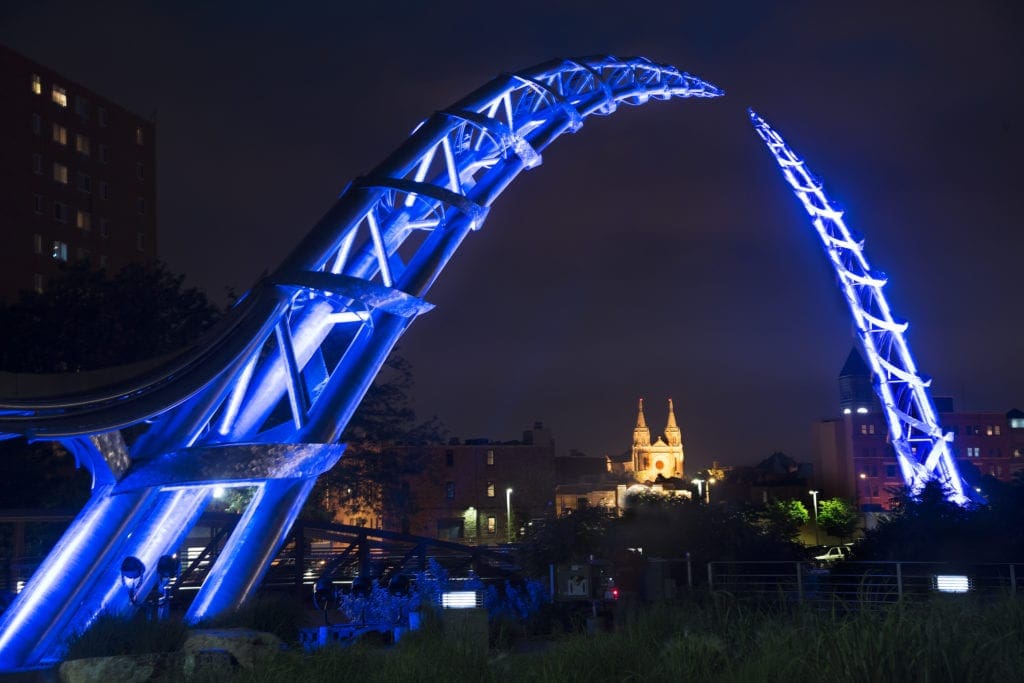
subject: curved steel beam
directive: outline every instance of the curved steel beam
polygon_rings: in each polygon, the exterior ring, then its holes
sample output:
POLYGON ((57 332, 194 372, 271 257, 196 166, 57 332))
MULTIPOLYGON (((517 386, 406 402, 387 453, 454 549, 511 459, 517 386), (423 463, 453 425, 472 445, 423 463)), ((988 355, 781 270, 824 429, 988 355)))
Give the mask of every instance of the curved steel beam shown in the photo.
MULTIPOLYGON (((210 492, 206 455, 216 460, 217 446, 236 444, 290 444, 290 457, 301 457, 306 444, 331 444, 337 439, 399 337, 429 305, 421 300, 469 232, 480 229, 493 202, 521 171, 539 165, 542 153, 561 133, 575 131, 589 114, 608 114, 620 104, 639 105, 651 99, 721 96, 720 89, 677 70, 642 58, 594 57, 547 63, 513 75, 503 75, 423 122, 397 150, 364 178, 352 183, 278 268, 249 294, 214 343, 153 379, 125 383, 94 397, 0 404, 0 432, 72 440, 96 469, 124 460, 97 456, 81 438, 152 419, 151 427, 131 448, 129 469, 98 473, 93 497, 19 597, 0 618, 0 669, 32 665, 58 656, 62 634, 85 627, 99 611, 126 607, 117 572, 122 559, 131 554, 152 568, 159 555, 173 552, 197 520, 210 492), (178 476, 168 459, 181 461, 183 475, 178 476)), ((196 621, 235 608, 255 590, 315 482, 315 467, 281 477, 265 478, 197 595, 186 618, 196 621)), ((149 575, 140 588, 144 593, 156 578, 149 575)))
POLYGON ((885 276, 871 270, 863 251, 863 240, 853 234, 844 222, 842 212, 835 207, 826 195, 821 184, 797 155, 763 118, 750 109, 751 123, 774 157, 787 181, 809 215, 837 275, 840 288, 849 306, 859 339, 875 378, 874 387, 888 423, 891 439, 904 480, 909 488, 916 494, 928 480, 937 480, 947 489, 950 500, 962 505, 978 498, 973 490, 963 479, 948 447, 953 435, 943 431, 928 389, 930 380, 919 373, 904 335, 908 324, 894 318, 882 289, 886 282, 885 276))

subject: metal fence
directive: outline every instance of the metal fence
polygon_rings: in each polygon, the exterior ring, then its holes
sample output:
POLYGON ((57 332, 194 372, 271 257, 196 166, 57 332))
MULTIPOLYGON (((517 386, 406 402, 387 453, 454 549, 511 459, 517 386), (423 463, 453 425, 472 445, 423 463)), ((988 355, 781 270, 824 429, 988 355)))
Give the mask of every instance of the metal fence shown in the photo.
POLYGON ((740 599, 790 602, 843 603, 849 605, 880 605, 904 599, 920 599, 943 593, 968 594, 984 598, 1014 595, 1020 590, 1024 564, 1005 563, 977 564, 941 562, 868 562, 846 561, 824 566, 803 562, 781 561, 747 561, 743 562, 708 562, 707 567, 707 586, 712 591, 728 593, 740 599))

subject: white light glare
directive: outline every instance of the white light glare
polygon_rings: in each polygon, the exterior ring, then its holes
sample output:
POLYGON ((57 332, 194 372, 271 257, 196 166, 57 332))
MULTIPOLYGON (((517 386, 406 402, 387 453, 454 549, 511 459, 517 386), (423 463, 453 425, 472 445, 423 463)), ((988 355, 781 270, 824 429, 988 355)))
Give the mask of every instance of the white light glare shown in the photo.
POLYGON ((965 593, 969 591, 969 581, 967 576, 959 575, 937 575, 935 578, 936 589, 941 592, 952 593, 965 593))
POLYGON ((852 410, 849 408, 844 408, 843 410, 843 414, 846 415, 848 415, 852 413, 852 410))
POLYGON ((865 407, 858 407, 855 411, 859 414, 867 414, 869 410, 865 407))
POLYGON ((477 606, 477 595, 476 591, 451 591, 443 593, 441 597, 442 607, 446 609, 460 609, 473 608, 477 606))
POLYGON ((214 487, 213 494, 212 494, 215 499, 222 499, 225 493, 225 488, 221 486, 214 487))

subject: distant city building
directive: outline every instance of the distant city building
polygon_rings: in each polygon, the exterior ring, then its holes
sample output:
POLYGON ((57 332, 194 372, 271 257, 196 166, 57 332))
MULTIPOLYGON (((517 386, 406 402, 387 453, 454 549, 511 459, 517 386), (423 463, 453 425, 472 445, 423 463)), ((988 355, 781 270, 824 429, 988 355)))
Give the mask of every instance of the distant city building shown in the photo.
POLYGON ((620 454, 606 456, 606 474, 599 479, 591 478, 586 481, 563 482, 556 488, 556 507, 560 515, 585 507, 603 507, 620 515, 627 505, 629 496, 644 492, 690 497, 692 493, 689 484, 683 481, 684 471, 684 455, 681 433, 676 420, 672 399, 668 399, 668 416, 664 434, 652 442, 641 397, 639 401, 637 417, 630 449, 620 454))
POLYGON ((0 252, 0 299, 11 301, 22 290, 42 291, 61 265, 87 260, 93 266, 115 272, 129 263, 156 259, 156 203, 155 124, 59 74, 0 45, 0 138, 4 152, 0 157, 0 233, 3 237, 3 248, 0 252))
POLYGON ((554 512, 555 489, 560 481, 594 480, 605 473, 605 460, 580 454, 558 457, 553 433, 537 421, 531 430, 524 431, 521 441, 501 442, 480 438, 440 445, 395 448, 398 456, 415 465, 415 472, 403 477, 399 487, 401 502, 383 500, 383 511, 362 510, 354 512, 339 508, 336 521, 471 544, 500 544, 518 538, 523 528, 532 520, 554 512))
POLYGON ((716 480, 709 490, 711 500, 759 505, 774 500, 795 500, 806 501, 813 469, 811 463, 799 463, 782 452, 775 452, 756 465, 752 466, 736 466, 725 468, 717 466, 708 471, 716 470, 721 473, 715 476, 716 480))
POLYGON ((676 421, 672 399, 668 399, 668 416, 664 436, 660 436, 652 443, 650 430, 646 424, 642 397, 639 402, 637 419, 629 459, 609 457, 609 470, 613 472, 631 473, 635 481, 643 483, 653 483, 660 477, 664 479, 682 479, 684 475, 684 456, 681 432, 676 421))
MULTIPOLYGON (((904 484, 888 434, 888 425, 873 393, 869 401, 862 388, 871 386, 870 371, 855 348, 845 363, 839 377, 841 417, 816 423, 814 431, 815 475, 823 496, 837 496, 857 500, 863 511, 878 511, 890 509, 893 492, 904 484)), ((1024 413, 1015 409, 1008 412, 956 412, 951 398, 935 398, 935 403, 943 429, 953 435, 952 450, 964 476, 971 485, 981 487, 983 476, 991 476, 1006 483, 1024 469, 1024 413)))

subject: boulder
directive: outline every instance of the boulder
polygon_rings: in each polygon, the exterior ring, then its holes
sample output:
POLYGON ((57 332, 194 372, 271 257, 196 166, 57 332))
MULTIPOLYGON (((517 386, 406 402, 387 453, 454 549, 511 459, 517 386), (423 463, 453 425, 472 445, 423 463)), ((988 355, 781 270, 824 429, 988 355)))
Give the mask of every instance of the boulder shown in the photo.
POLYGON ((236 665, 251 670, 260 660, 271 657, 285 648, 284 644, 276 635, 245 628, 228 628, 226 629, 197 629, 191 631, 182 648, 185 657, 184 672, 188 677, 199 666, 221 666, 232 668, 236 665), (212 651, 222 651, 231 657, 216 653, 212 651))
POLYGON ((139 683, 161 679, 174 678, 181 665, 181 653, 148 653, 144 654, 86 658, 64 661, 59 668, 59 678, 65 683, 94 683, 98 681, 117 681, 121 683, 139 683))

